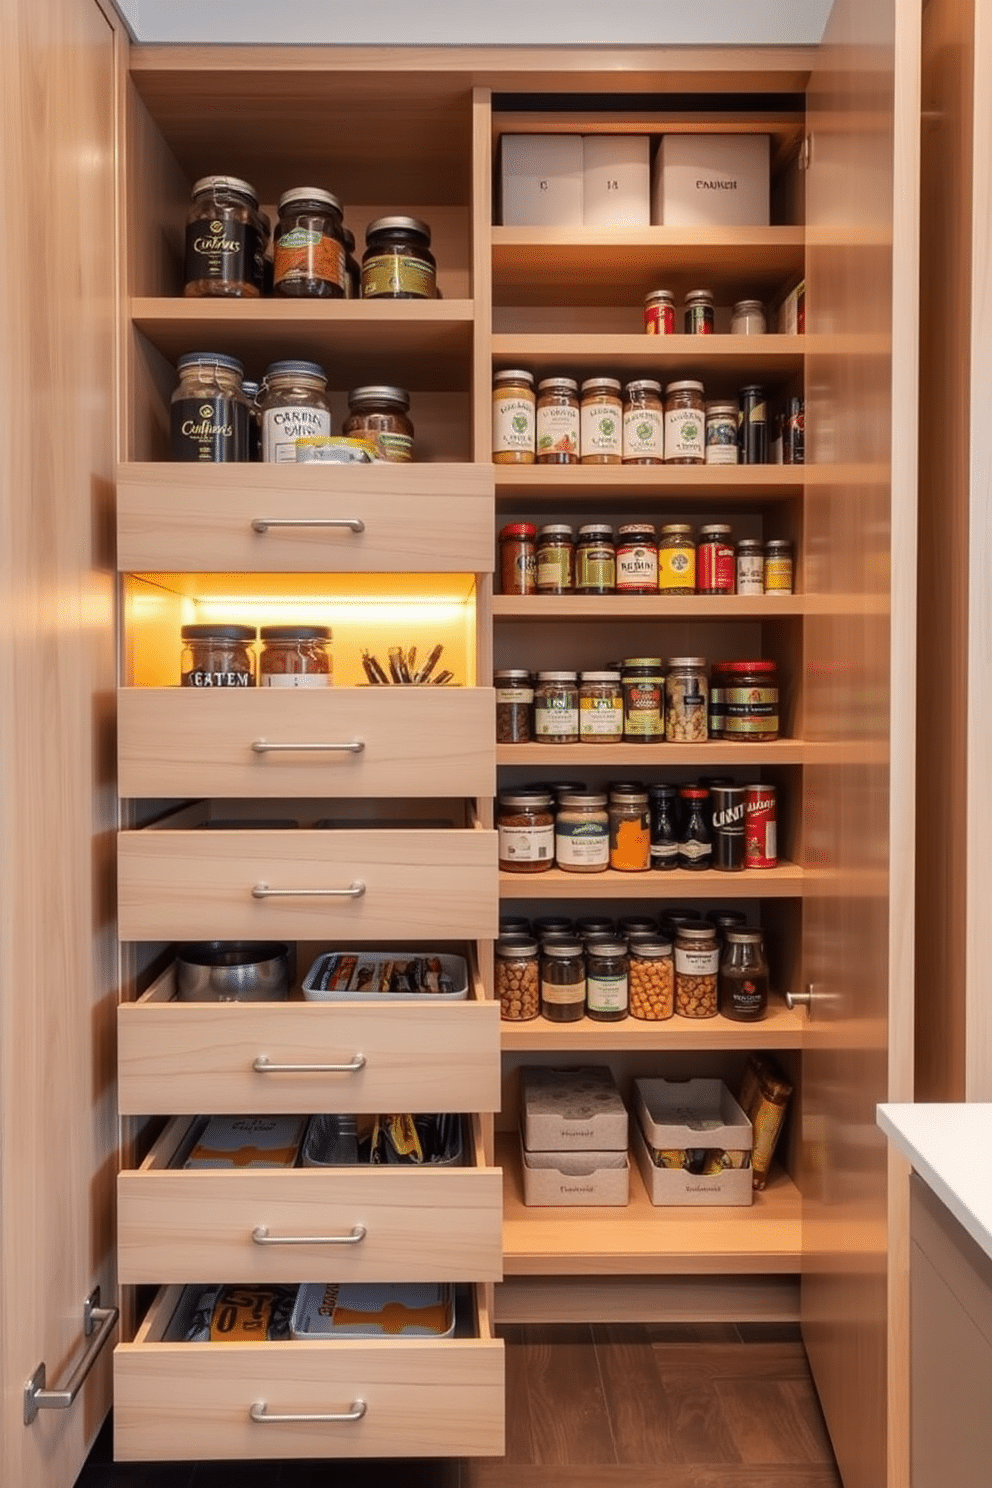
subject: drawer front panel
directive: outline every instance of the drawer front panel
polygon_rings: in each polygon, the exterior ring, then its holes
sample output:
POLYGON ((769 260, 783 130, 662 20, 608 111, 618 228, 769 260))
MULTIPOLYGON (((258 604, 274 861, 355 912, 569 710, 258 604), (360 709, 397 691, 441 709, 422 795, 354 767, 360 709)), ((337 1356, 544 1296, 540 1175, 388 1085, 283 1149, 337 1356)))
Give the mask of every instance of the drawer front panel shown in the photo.
POLYGON ((253 1344, 175 1344, 139 1342, 118 1345, 114 1357, 115 1457, 120 1460, 186 1460, 469 1455, 498 1456, 503 1452, 504 1376, 502 1343, 485 1336, 444 1340, 313 1341, 253 1344), (252 1407, 266 1415, 357 1414, 365 1404, 359 1420, 285 1423, 252 1421, 252 1407))
POLYGON ((118 1271, 122 1284, 207 1282, 224 1275, 247 1282, 296 1282, 332 1272, 338 1281, 492 1281, 500 1279, 502 1246, 502 1184, 500 1170, 485 1168, 471 1138, 467 1166, 417 1169, 404 1167, 190 1170, 167 1167, 169 1154, 183 1141, 187 1123, 173 1123, 139 1171, 124 1171, 118 1177, 118 1271))
POLYGON ((264 688, 216 692, 179 688, 122 688, 118 695, 118 754, 120 795, 127 797, 178 797, 187 796, 275 798, 297 795, 327 797, 490 797, 495 794, 495 693, 490 689, 381 687, 283 690, 264 688))
POLYGON ((478 830, 188 831, 144 829, 118 834, 118 930, 122 940, 305 939, 393 939, 422 937, 426 926, 438 940, 495 937, 498 922, 496 833, 478 830))
POLYGON ((120 473, 117 495, 118 531, 118 567, 121 571, 256 572, 488 572, 493 570, 492 475, 466 466, 365 467, 263 465, 171 471, 166 499, 156 467, 127 466, 120 473))
POLYGON ((119 1109, 126 1115, 177 1114, 309 1114, 315 1112, 443 1111, 466 1112, 499 1110, 499 1008, 495 1003, 397 1004, 384 1009, 355 1004, 142 1003, 122 1004, 118 1010, 119 1109), (360 1053, 366 1061, 359 1070, 346 1072, 312 1072, 305 1066, 355 1063, 360 1053), (265 1059, 271 1065, 301 1068, 256 1070, 255 1061, 265 1059))

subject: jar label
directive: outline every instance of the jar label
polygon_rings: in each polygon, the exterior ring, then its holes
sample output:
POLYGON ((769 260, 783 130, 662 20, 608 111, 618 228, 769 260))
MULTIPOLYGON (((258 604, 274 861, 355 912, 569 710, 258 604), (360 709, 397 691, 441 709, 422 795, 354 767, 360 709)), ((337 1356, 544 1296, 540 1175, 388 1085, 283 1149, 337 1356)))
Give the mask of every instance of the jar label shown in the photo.
POLYGON ((248 459, 248 435, 249 415, 247 406, 228 396, 221 395, 214 397, 196 397, 175 399, 170 408, 170 458, 175 461, 214 463, 243 461, 248 459))
POLYGON ((502 862, 552 862, 554 855, 554 824, 545 825, 498 825, 498 856, 502 862))
POLYGON ((189 687, 250 687, 255 684, 251 673, 242 671, 209 671, 194 669, 181 674, 181 685, 189 687))
POLYGON ((273 286, 296 285, 315 281, 334 285, 343 290, 347 279, 345 249, 339 240, 316 229, 295 228, 281 234, 275 243, 273 259, 273 286))
POLYGON ((332 676, 328 673, 268 673, 262 672, 260 676, 261 687, 288 688, 304 688, 327 687, 332 685, 332 676))
POLYGON ((710 464, 724 464, 737 465, 739 457, 737 421, 734 415, 707 418, 705 429, 705 463, 710 464))
POLYGON ((599 1013, 616 1013, 625 1011, 628 1006, 628 975, 603 976, 588 974, 587 979, 586 1003, 590 1012, 599 1013))
POLYGON ((698 550, 698 585, 701 592, 712 591, 731 594, 734 590, 735 568, 735 557, 733 548, 721 542, 714 541, 701 543, 698 550))
POLYGON ((585 738, 601 738, 606 737, 619 743, 622 738, 623 728, 623 698, 619 695, 611 698, 601 697, 580 697, 579 715, 580 737, 585 738))
POLYGON ((774 557, 766 559, 764 567, 764 593, 791 593, 793 588, 793 563, 791 558, 779 558, 774 557))
POLYGON ((403 254, 386 253, 363 259, 362 272, 362 297, 393 297, 436 298, 436 283, 435 272, 431 265, 420 258, 403 254))
POLYGON ((659 590, 670 590, 694 591, 696 587, 696 553, 692 546, 659 549, 659 590))
POLYGON ((678 409, 665 412, 665 460, 691 460, 704 461, 704 417, 701 412, 688 409, 678 409))
POLYGON ((509 688, 496 688, 495 699, 497 704, 522 704, 529 705, 533 703, 533 689, 529 687, 513 687, 509 688))
POLYGON ((685 308, 684 317, 684 329, 686 334, 712 334, 714 329, 714 317, 713 306, 706 304, 694 304, 685 308))
POLYGON ((739 554, 736 562, 737 590, 738 595, 758 596, 764 594, 764 557, 760 554, 739 554))
POLYGON ((623 416, 623 460, 640 459, 650 459, 662 461, 664 453, 664 418, 660 409, 639 408, 626 411, 623 416))
POLYGON ((579 409, 573 405, 554 404, 538 408, 536 412, 536 451, 539 456, 560 455, 574 456, 577 460, 579 453, 580 427, 579 409))
POLYGON ((646 304, 644 313, 646 334, 675 334, 675 313, 674 304, 661 301, 646 304))
POLYGON ((186 226, 185 249, 185 281, 188 285, 202 280, 230 285, 243 284, 260 288, 262 259, 260 234, 253 223, 228 220, 217 216, 192 221, 186 226))
POLYGON ((539 592, 543 590, 554 592, 571 588, 571 554, 569 549, 565 547, 549 546, 538 549, 536 560, 536 584, 539 592))
POLYGON ((554 698, 535 699, 535 733, 538 738, 565 738, 578 736, 579 711, 577 706, 554 698))
POLYGON ((413 461, 413 441, 411 436, 401 432, 388 431, 373 428, 367 431, 367 437, 372 440, 377 450, 377 458, 383 461, 396 463, 413 461))
POLYGON ((686 950, 676 946, 674 955, 676 972, 681 975, 694 976, 710 976, 718 974, 719 948, 686 950))
POLYGON ((493 441, 492 446, 494 454, 508 451, 533 453, 535 446, 535 410, 533 400, 515 394, 503 395, 496 393, 493 402, 493 441))
POLYGON ((607 867, 609 860, 609 834, 604 812, 603 821, 590 820, 578 822, 557 822, 555 828, 555 852, 557 864, 563 867, 607 867))
POLYGON ((296 439, 311 436, 331 436, 331 415, 329 410, 306 405, 296 406, 289 405, 264 410, 262 416, 262 458, 263 462, 296 463, 296 439))
POLYGON ((640 738, 660 738, 664 731, 662 693, 661 683, 632 683, 625 684, 624 735, 640 738))
POLYGON ((616 587, 618 591, 628 591, 634 589, 656 589, 658 582, 658 556, 655 548, 638 545, 625 545, 617 548, 616 557, 616 587))
POLYGON ((652 842, 650 850, 652 865, 674 863, 678 856, 678 843, 672 840, 670 841, 652 842))
POLYGON ((576 583, 578 588, 599 593, 610 592, 616 587, 616 555, 612 546, 596 546, 590 545, 579 548, 576 559, 577 567, 576 583))
POLYGON ((621 457, 622 443, 622 430, 621 405, 619 400, 584 400, 581 407, 580 432, 582 458, 592 455, 606 456, 619 461, 621 457))
POLYGON ((678 844, 678 852, 679 858, 695 864, 712 858, 712 844, 708 842, 702 842, 695 839, 689 839, 678 844))
POLYGON ((550 983, 542 979, 540 986, 540 995, 543 1002, 558 1005, 574 1005, 585 1002, 586 989, 584 976, 577 981, 569 984, 562 984, 550 983))

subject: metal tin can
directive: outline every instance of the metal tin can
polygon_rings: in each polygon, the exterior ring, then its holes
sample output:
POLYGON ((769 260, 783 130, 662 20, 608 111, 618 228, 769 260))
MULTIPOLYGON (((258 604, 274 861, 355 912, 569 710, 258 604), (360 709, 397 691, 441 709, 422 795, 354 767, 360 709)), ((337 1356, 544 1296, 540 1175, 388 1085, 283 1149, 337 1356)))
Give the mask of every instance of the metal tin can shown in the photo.
POLYGON ((768 462, 768 441, 767 408, 765 389, 760 385, 749 385, 739 389, 738 404, 738 432, 740 464, 763 464, 768 462))
POLYGON ((714 319, 713 296, 709 290, 693 290, 686 293, 684 304, 684 333, 689 334, 712 334, 714 329, 714 319))
POLYGON ((722 871, 742 871, 745 867, 745 833, 746 789, 741 786, 711 786, 710 791, 710 802, 712 809, 713 846, 712 867, 722 871))
POLYGON ((728 524, 709 524, 701 527, 697 551, 697 592, 706 595, 733 594, 735 586, 735 552, 731 542, 732 530, 728 524))
POLYGON ((757 784, 745 786, 745 841, 744 846, 746 867, 750 869, 766 869, 777 867, 777 812, 776 789, 774 785, 757 784))
POLYGON ((675 334, 675 317, 674 296, 670 290, 660 289, 651 292, 645 297, 644 308, 645 329, 647 334, 662 335, 675 334))

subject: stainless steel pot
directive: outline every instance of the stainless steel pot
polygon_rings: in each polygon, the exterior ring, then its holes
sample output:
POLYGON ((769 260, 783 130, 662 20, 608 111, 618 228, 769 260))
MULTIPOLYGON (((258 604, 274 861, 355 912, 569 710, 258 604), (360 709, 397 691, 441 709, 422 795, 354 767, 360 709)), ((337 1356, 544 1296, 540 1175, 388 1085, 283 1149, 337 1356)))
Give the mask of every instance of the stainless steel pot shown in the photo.
POLYGON ((181 1001, 279 1001, 288 998, 291 981, 291 954, 289 945, 278 943, 217 941, 178 945, 175 964, 177 996, 181 1001))

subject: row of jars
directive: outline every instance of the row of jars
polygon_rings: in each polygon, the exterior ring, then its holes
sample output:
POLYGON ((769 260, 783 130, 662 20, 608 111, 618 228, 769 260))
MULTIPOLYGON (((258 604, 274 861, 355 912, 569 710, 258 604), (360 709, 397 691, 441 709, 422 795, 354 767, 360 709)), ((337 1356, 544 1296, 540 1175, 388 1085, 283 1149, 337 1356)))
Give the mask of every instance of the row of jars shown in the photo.
POLYGON ((368 223, 361 266, 355 258, 356 235, 344 224, 342 203, 333 193, 315 186, 294 187, 280 195, 274 234, 268 214, 260 208, 258 193, 249 182, 233 176, 211 175, 194 182, 185 235, 184 292, 185 297, 258 297, 267 293, 296 298, 437 298, 436 263, 430 250, 431 232, 427 223, 409 216, 383 216, 368 223))
POLYGON ((493 461, 497 464, 622 464, 728 465, 768 463, 769 454, 767 402, 764 386, 753 384, 740 388, 736 401, 705 401, 703 382, 685 378, 664 385, 650 378, 634 379, 623 388, 620 379, 601 375, 579 382, 567 376, 546 377, 536 384, 531 371, 507 368, 494 373, 492 401, 493 461))
POLYGON ((235 357, 207 351, 184 354, 177 361, 178 382, 170 403, 170 453, 172 460, 205 463, 244 462, 252 459, 283 464, 311 460, 408 462, 413 459, 414 427, 408 415, 410 396, 401 388, 383 385, 356 387, 348 393, 349 414, 343 423, 340 437, 332 438, 332 416, 327 373, 319 363, 301 360, 281 360, 269 364, 260 383, 246 381, 244 365, 235 357))
POLYGON ((508 668, 495 672, 497 742, 509 744, 535 742, 556 745, 587 743, 616 744, 700 743, 712 738, 765 742, 779 737, 779 692, 777 663, 764 659, 720 661, 710 665, 704 657, 632 657, 598 671, 530 671, 508 668))
POLYGON ((590 917, 583 924, 593 928, 550 929, 533 936, 525 930, 502 930, 495 947, 495 984, 504 1021, 528 1021, 540 1015, 552 1022, 575 1022, 585 1017, 598 1022, 617 1022, 629 1017, 661 1022, 677 1015, 698 1020, 721 1014, 736 1021, 757 1022, 767 1015, 769 974, 763 932, 748 925, 742 912, 725 911, 715 920, 675 913, 658 922, 629 920, 616 927, 609 920, 590 917))
MULTIPOLYGON (((714 294, 706 288, 686 292, 683 304, 682 329, 683 334, 713 334, 715 327, 714 294)), ((671 290, 658 289, 647 293, 644 302, 644 315, 645 329, 648 334, 665 335, 676 333, 675 297, 671 290)), ((765 334, 767 330, 767 318, 763 302, 756 299, 742 299, 734 304, 731 312, 730 333, 734 335, 750 335, 765 334)))
POLYGON ((792 595, 794 586, 794 546, 789 539, 740 538, 734 543, 732 526, 720 523, 703 524, 697 536, 689 523, 667 523, 658 531, 652 523, 636 521, 621 525, 615 533, 610 524, 595 522, 581 525, 577 533, 569 523, 550 523, 538 527, 525 521, 506 524, 498 533, 500 589, 503 594, 613 594, 792 595))
POLYGON ((524 786, 503 790, 498 799, 497 822, 499 866, 505 872, 540 874, 554 867, 574 873, 671 871, 675 870, 733 872, 777 867, 777 804, 775 787, 762 784, 738 785, 728 778, 719 777, 683 786, 660 783, 648 786, 640 781, 611 782, 605 789, 587 789, 575 782, 559 787, 524 786))
POLYGON ((259 628, 241 624, 200 623, 182 625, 180 678, 181 686, 200 688, 241 688, 259 686, 305 688, 330 686, 333 682, 333 663, 330 649, 331 627, 317 625, 270 625, 259 628))

